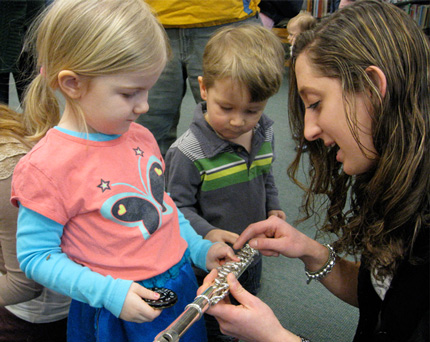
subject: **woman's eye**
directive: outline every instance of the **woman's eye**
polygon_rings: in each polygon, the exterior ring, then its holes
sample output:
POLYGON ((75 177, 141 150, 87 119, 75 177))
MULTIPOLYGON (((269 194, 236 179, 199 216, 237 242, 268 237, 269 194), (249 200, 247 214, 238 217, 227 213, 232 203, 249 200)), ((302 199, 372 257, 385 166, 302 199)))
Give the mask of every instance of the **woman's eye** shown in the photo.
POLYGON ((320 103, 320 101, 318 101, 308 106, 307 109, 316 109, 320 103))

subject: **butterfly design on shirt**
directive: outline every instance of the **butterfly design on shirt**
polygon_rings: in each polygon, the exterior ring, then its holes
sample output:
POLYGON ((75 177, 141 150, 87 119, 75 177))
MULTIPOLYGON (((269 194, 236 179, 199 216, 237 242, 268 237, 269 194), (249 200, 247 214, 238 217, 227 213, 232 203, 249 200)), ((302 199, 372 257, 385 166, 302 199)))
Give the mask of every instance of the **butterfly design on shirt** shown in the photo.
POLYGON ((138 227, 146 241, 161 225, 163 216, 172 213, 172 208, 164 202, 164 176, 161 161, 153 155, 148 159, 146 167, 142 168, 141 163, 143 159, 143 152, 138 148, 134 150, 138 158, 138 168, 142 189, 126 183, 110 183, 102 180, 99 186, 103 191, 120 185, 129 187, 130 191, 117 194, 107 199, 102 206, 101 213, 104 217, 121 225, 127 227, 138 227), (146 174, 142 174, 142 169, 146 171, 146 174))

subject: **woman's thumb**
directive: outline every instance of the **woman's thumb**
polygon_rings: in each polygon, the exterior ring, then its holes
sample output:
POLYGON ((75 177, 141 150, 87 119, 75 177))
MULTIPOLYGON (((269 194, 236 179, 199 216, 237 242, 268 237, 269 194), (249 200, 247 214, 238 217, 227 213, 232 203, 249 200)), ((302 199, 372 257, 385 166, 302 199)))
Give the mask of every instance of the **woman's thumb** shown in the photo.
POLYGON ((241 302, 241 300, 239 299, 246 297, 247 292, 242 286, 239 282, 236 277, 233 273, 229 273, 227 277, 228 285, 229 283, 229 288, 230 292, 237 301, 241 302))

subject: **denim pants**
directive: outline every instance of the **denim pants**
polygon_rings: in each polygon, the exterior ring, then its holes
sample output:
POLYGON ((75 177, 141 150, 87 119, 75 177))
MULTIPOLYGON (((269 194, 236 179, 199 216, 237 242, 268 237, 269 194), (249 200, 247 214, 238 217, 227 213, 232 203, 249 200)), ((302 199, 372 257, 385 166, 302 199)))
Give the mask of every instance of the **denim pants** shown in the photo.
POLYGON ((207 27, 185 28, 166 28, 172 51, 172 58, 166 66, 160 77, 154 86, 149 92, 148 102, 149 106, 149 111, 135 120, 150 130, 155 137, 160 148, 161 152, 164 156, 170 146, 176 139, 177 135, 176 131, 180 116, 180 110, 183 98, 186 92, 186 81, 188 79, 193 96, 197 104, 202 101, 199 88, 198 77, 203 75, 202 68, 202 62, 204 49, 206 44, 213 33, 222 26, 246 23, 252 23, 261 24, 260 18, 253 17, 237 22, 207 27))
MULTIPOLYGON (((173 306, 164 310, 154 321, 146 323, 134 323, 125 321, 114 316, 107 310, 103 308, 95 308, 91 307, 87 304, 73 300, 70 309, 68 323, 67 342, 153 342, 155 337, 162 331, 166 329, 184 310, 186 305, 193 302, 196 296, 197 288, 197 284, 194 272, 188 261, 181 266, 180 271, 176 278, 170 278, 163 286, 174 291, 178 297, 177 303, 173 306)), ((181 342, 207 342, 204 320, 202 319, 193 324, 181 339, 181 342)))

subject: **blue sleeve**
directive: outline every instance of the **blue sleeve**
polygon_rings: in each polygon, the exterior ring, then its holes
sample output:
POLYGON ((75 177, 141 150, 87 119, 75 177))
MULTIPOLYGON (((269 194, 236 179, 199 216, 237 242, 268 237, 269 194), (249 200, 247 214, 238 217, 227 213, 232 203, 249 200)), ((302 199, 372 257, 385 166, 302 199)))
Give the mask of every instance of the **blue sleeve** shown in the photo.
POLYGON ((77 300, 87 303, 94 308, 104 307, 117 317, 120 315, 125 298, 132 283, 130 280, 115 279, 110 276, 104 276, 89 269, 73 261, 62 251, 60 246, 63 229, 62 225, 27 208, 20 206, 18 217, 17 240, 17 254, 21 269, 25 272, 27 277, 51 289, 77 300))
POLYGON ((213 244, 211 241, 203 239, 201 235, 197 234, 196 232, 190 224, 190 223, 178 209, 178 215, 180 230, 180 234, 183 239, 188 243, 188 248, 190 252, 192 262, 198 267, 206 271, 208 271, 206 267, 206 260, 207 254, 210 248, 213 244))

